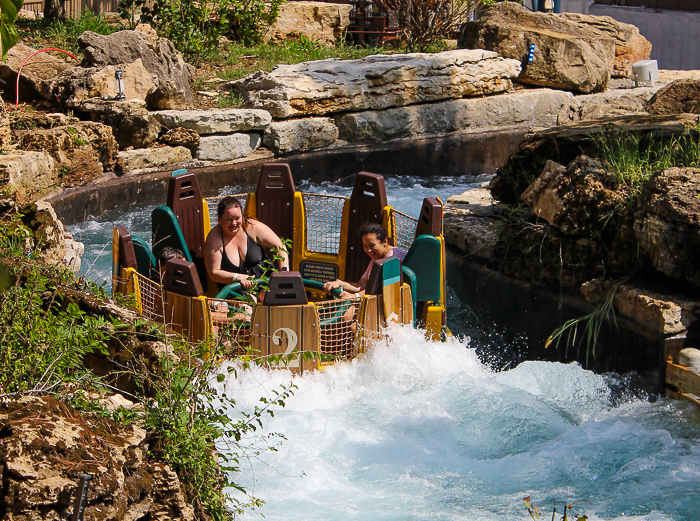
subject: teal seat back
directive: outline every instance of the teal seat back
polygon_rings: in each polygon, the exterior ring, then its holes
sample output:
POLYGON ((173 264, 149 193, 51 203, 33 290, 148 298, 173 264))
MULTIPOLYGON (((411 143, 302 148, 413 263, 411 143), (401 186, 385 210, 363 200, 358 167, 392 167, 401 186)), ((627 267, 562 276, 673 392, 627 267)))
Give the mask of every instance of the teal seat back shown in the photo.
POLYGON ((439 301, 442 299, 442 287, 440 277, 440 271, 443 263, 442 254, 442 247, 438 238, 432 235, 425 234, 416 238, 406 256, 403 262, 403 266, 407 267, 413 271, 416 277, 417 284, 416 290, 413 296, 414 302, 439 301))
POLYGON ((403 264, 401 267, 403 275, 403 279, 404 283, 408 284, 411 291, 412 300, 413 308, 413 323, 415 328, 417 321, 417 302, 416 298, 417 288, 417 278, 413 270, 403 264))
POLYGON ((152 274, 152 270, 156 268, 155 258, 145 240, 137 236, 132 236, 132 240, 137 264, 137 269, 138 273, 146 277, 150 278, 152 274))
POLYGON ((177 220, 177 218, 173 210, 166 206, 159 206, 152 211, 152 253, 156 259, 160 250, 167 246, 177 248, 183 252, 187 261, 193 262, 192 258, 177 220))

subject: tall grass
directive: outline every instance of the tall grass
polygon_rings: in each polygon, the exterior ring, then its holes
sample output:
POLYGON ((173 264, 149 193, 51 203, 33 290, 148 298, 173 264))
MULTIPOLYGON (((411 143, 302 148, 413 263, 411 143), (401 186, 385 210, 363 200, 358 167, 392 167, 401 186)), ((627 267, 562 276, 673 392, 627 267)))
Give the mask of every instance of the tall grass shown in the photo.
POLYGON ((278 64, 294 64, 309 61, 321 60, 330 58, 343 59, 358 59, 372 54, 391 53, 391 49, 376 47, 358 47, 342 43, 331 46, 304 36, 295 40, 278 43, 268 42, 247 47, 238 43, 233 43, 226 49, 214 49, 208 52, 203 61, 222 65, 217 75, 223 79, 232 80, 240 78, 252 72, 260 70, 269 71, 278 64))
POLYGON ((634 132, 604 131, 593 136, 594 146, 594 156, 607 162, 611 172, 622 186, 626 186, 631 198, 635 198, 640 192, 643 186, 653 173, 666 168, 683 166, 692 167, 700 167, 700 148, 699 129, 696 128, 681 136, 634 132))

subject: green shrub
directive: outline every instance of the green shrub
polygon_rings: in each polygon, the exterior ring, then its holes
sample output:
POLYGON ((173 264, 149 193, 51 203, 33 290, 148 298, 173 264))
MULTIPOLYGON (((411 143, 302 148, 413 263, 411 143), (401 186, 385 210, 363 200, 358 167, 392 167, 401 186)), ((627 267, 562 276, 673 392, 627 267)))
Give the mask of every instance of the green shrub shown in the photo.
POLYGON ((268 29, 276 20, 279 14, 279 6, 287 0, 271 0, 267 3, 263 0, 229 0, 224 2, 222 16, 226 16, 227 24, 226 35, 234 41, 249 45, 261 42, 263 37, 268 29))
POLYGON ((54 393, 91 377, 82 364, 83 355, 94 352, 106 352, 107 323, 104 319, 87 316, 75 303, 69 303, 65 309, 59 308, 54 299, 58 289, 41 268, 28 270, 25 283, 15 285, 0 294, 0 356, 2 360, 0 367, 0 395, 8 395, 28 393, 54 393))
POLYGON ((140 21, 153 25, 160 35, 170 39, 181 52, 190 60, 199 61, 205 52, 216 47, 221 36, 226 36, 234 40, 247 44, 260 42, 268 28, 277 18, 280 4, 286 0, 272 0, 267 4, 262 0, 214 0, 210 2, 200 2, 196 0, 155 0, 152 6, 146 5, 146 0, 121 0, 118 9, 123 18, 131 20, 135 11, 141 9, 140 21))

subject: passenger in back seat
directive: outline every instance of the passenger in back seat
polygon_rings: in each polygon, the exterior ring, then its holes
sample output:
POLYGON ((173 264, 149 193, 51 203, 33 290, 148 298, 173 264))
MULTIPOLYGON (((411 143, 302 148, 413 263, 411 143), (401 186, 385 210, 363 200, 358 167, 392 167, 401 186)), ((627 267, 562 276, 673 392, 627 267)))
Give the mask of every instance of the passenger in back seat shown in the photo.
POLYGON ((185 260, 186 258, 184 254, 180 249, 168 246, 166 246, 159 251, 156 260, 156 271, 151 278, 157 282, 162 283, 165 272, 165 267, 168 260, 175 259, 180 259, 185 260))

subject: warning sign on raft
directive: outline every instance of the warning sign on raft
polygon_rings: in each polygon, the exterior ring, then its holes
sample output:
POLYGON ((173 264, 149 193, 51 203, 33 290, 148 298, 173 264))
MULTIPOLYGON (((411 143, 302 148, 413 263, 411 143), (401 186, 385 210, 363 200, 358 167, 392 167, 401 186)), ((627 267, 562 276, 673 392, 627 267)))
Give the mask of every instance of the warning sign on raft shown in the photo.
POLYGON ((338 279, 339 271, 338 266, 332 263, 315 261, 302 261, 300 264, 300 271, 302 278, 314 280, 321 282, 325 282, 338 279))

